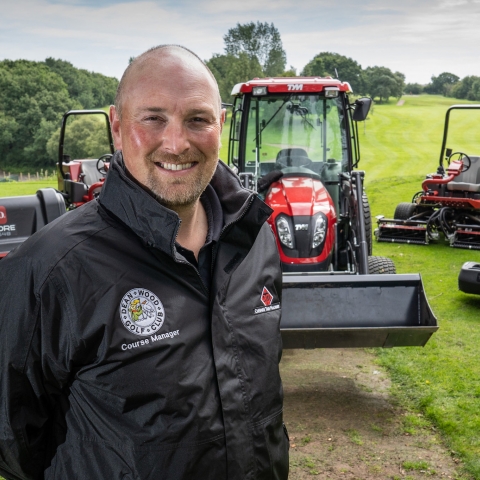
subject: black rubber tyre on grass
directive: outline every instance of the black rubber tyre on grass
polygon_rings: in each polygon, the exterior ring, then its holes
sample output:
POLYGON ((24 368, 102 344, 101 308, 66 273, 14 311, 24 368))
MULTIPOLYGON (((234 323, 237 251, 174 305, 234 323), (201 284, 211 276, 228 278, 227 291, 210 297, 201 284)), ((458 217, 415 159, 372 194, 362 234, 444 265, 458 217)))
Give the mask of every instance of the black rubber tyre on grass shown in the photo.
POLYGON ((368 259, 369 274, 396 274, 396 268, 394 262, 390 259, 386 257, 376 256, 369 256, 368 259))
POLYGON ((368 255, 372 255, 373 249, 372 226, 371 212, 367 196, 365 192, 363 192, 362 197, 363 208, 364 214, 365 229, 366 233, 366 239, 368 247, 368 255))
POLYGON ((405 220, 406 220, 413 216, 415 213, 417 205, 415 203, 403 202, 399 204, 398 204, 395 210, 394 217, 394 219, 405 220))

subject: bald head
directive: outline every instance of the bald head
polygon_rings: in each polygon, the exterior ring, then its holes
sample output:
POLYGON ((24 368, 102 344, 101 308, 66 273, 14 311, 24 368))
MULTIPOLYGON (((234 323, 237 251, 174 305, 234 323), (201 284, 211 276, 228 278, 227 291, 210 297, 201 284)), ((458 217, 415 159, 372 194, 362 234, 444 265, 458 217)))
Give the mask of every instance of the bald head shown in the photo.
POLYGON ((210 81, 212 88, 214 88, 218 95, 218 110, 220 113, 221 107, 221 99, 216 79, 205 63, 194 53, 185 47, 178 45, 161 45, 152 48, 143 53, 132 61, 125 71, 120 81, 115 98, 115 107, 119 120, 122 116, 122 109, 126 92, 134 81, 143 74, 148 72, 153 66, 167 69, 176 64, 181 64, 185 69, 190 70, 197 75, 203 71, 210 81))

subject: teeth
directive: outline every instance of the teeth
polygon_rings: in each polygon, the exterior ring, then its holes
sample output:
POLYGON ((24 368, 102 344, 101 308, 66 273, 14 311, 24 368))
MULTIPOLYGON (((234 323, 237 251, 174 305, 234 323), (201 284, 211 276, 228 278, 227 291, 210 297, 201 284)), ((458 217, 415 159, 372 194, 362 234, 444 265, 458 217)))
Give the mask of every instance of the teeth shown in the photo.
POLYGON ((192 167, 193 165, 193 163, 180 164, 164 163, 160 163, 160 166, 165 169, 177 171, 187 169, 192 167))

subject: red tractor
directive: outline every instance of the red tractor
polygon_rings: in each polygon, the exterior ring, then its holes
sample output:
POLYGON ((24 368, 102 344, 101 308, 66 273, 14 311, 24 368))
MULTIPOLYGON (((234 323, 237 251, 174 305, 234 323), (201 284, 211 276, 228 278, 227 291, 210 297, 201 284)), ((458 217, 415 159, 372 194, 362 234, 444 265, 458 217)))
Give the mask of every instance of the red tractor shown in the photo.
POLYGON ((332 78, 295 77, 255 79, 235 86, 231 94, 235 97, 230 130, 228 163, 239 175, 245 187, 255 191, 273 210, 269 222, 275 236, 283 268, 282 334, 285 348, 423 345, 436 328, 436 321, 428 306, 419 275, 396 275, 393 262, 386 258, 372 256, 372 236, 370 210, 363 186, 364 172, 355 170, 360 160, 357 123, 366 119, 372 99, 361 98, 351 102, 348 97, 352 92, 349 84, 332 78))
POLYGON ((357 122, 366 119, 372 99, 362 98, 349 104, 350 84, 329 78, 272 78, 259 79, 236 85, 232 93, 236 98, 232 119, 230 138, 229 164, 237 169, 246 186, 256 191, 274 211, 269 221, 276 238, 284 272, 346 272, 354 274, 381 273, 395 273, 394 263, 389 259, 372 257, 372 238, 370 208, 363 187, 364 172, 354 170, 361 159, 357 131, 357 122))

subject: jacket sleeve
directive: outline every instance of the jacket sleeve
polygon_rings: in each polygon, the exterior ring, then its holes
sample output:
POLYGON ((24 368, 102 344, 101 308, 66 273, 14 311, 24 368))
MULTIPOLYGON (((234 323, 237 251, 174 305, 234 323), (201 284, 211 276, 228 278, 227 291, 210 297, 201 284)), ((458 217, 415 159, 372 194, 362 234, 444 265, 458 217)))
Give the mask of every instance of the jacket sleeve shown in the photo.
POLYGON ((50 463, 58 439, 51 434, 53 424, 58 432, 59 412, 67 398, 63 393, 69 377, 68 362, 64 352, 68 352, 68 334, 61 322, 66 319, 68 305, 62 301, 62 292, 53 282, 37 273, 31 256, 11 253, 0 262, 0 390, 1 394, 0 421, 0 473, 8 480, 40 479, 50 463), (60 325, 57 329, 53 328, 56 324, 60 325))

